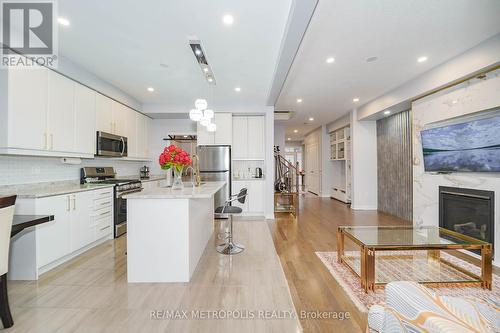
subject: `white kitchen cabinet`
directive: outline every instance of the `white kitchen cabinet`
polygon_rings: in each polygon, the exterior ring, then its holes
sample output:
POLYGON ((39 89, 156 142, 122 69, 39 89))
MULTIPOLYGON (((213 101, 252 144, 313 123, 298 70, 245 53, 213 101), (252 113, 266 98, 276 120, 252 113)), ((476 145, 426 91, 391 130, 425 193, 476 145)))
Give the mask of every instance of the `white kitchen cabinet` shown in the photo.
POLYGON ((128 157, 138 157, 138 144, 137 129, 138 123, 137 119, 139 114, 135 111, 129 108, 125 108, 124 113, 125 111, 125 132, 124 136, 127 137, 128 157))
POLYGON ((115 101, 112 101, 112 113, 113 125, 113 129, 112 133, 118 135, 122 136, 126 136, 127 130, 127 107, 115 101))
POLYGON ((217 127, 215 132, 208 132, 205 126, 201 126, 198 122, 197 127, 197 145, 232 145, 232 137, 233 133, 232 128, 232 113, 215 113, 214 118, 211 120, 215 123, 217 127))
POLYGON ((219 145, 232 145, 232 138, 233 134, 232 129, 232 113, 215 113, 214 118, 214 122, 217 127, 214 133, 214 144, 219 145))
POLYGON ((113 111, 113 100, 101 94, 96 93, 96 131, 100 131, 112 134, 114 132, 113 111))
POLYGON ((48 142, 49 150, 64 152, 73 152, 74 144, 75 117, 74 106, 74 82, 63 76, 53 71, 49 71, 49 80, 48 115, 47 119, 49 137, 48 142))
POLYGON ((137 145, 137 157, 148 158, 149 154, 149 118, 141 114, 138 114, 137 121, 137 131, 136 135, 137 145))
MULTIPOLYGON (((248 188, 249 187, 248 182, 242 181, 232 181, 232 195, 238 194, 243 188, 248 188)), ((248 212, 249 208, 248 196, 247 196, 244 204, 243 204, 238 201, 234 201, 231 205, 242 208, 244 213, 248 212)))
POLYGON ((75 142, 74 151, 80 153, 94 155, 96 148, 96 93, 92 90, 82 85, 75 83, 75 126, 74 124, 75 132, 75 142))
POLYGON ((248 119, 248 156, 249 159, 264 159, 265 153, 265 121, 264 116, 250 116, 246 119, 248 119))
POLYGON ((70 226, 70 221, 71 199, 69 195, 64 195, 38 199, 36 203, 36 214, 47 214, 54 215, 54 220, 50 222, 42 224, 36 227, 36 241, 37 269, 55 261, 67 255, 71 252, 70 226))
POLYGON ((238 193, 242 188, 247 188, 248 192, 245 203, 243 205, 237 201, 233 202, 233 206, 241 207, 243 210, 243 215, 252 216, 264 216, 265 205, 264 201, 265 193, 265 181, 261 180, 253 180, 240 180, 232 181, 232 194, 234 195, 238 193))
POLYGON ((91 215, 93 208, 94 194, 90 191, 70 195, 70 222, 71 224, 70 228, 71 234, 71 252, 74 252, 93 242, 95 235, 95 230, 92 224, 91 215))
POLYGON ((17 149, 40 150, 47 149, 47 142, 48 140, 46 128, 47 124, 48 70, 45 68, 15 69, 11 68, 2 75, 8 75, 8 91, 7 96, 8 102, 6 106, 0 109, 1 116, 4 120, 0 126, 4 126, 3 134, 8 134, 1 138, 0 148, 6 149, 8 148, 17 149))
POLYGON ((247 158, 248 154, 248 124, 247 117, 235 116, 233 119, 233 123, 232 130, 233 132, 232 156, 233 159, 242 159, 247 158))

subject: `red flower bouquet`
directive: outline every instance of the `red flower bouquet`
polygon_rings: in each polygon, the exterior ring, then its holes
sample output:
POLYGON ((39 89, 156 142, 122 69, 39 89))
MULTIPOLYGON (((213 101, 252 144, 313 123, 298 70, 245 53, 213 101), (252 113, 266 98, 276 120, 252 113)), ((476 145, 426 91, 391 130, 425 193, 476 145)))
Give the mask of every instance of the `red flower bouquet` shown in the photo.
POLYGON ((173 145, 169 145, 171 146, 166 147, 159 157, 159 163, 162 169, 167 170, 171 168, 180 173, 182 172, 183 168, 191 164, 192 162, 190 156, 187 152, 180 148, 173 145))

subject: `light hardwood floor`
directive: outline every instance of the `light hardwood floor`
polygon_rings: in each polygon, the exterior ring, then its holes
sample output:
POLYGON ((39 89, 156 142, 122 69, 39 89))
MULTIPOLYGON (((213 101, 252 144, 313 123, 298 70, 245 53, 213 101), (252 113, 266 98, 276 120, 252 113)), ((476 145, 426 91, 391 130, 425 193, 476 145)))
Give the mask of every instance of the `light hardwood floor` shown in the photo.
MULTIPOLYGON (((190 283, 128 284, 126 280, 126 237, 109 241, 83 254, 71 261, 45 274, 36 282, 25 282, 9 281, 9 297, 15 325, 4 332, 45 332, 49 333, 70 332, 92 333, 97 332, 258 332, 300 332, 300 325, 298 319, 286 319, 190 320, 180 319, 176 320, 150 319, 151 310, 231 310, 252 311, 257 318, 260 310, 292 312, 293 307, 287 283, 267 225, 264 221, 240 221, 235 223, 235 239, 246 246, 246 250, 241 254, 231 257, 218 254, 214 249, 215 239, 208 245, 190 283)), ((273 313, 266 313, 267 316, 273 317, 273 313)))
POLYGON ((395 217, 374 211, 353 211, 347 205, 335 200, 308 194, 300 198, 300 210, 297 220, 290 214, 277 215, 275 221, 268 221, 271 230, 276 248, 285 272, 297 313, 314 310, 338 312, 349 312, 353 317, 348 320, 320 319, 300 319, 304 332, 364 332, 367 318, 366 314, 359 312, 347 295, 315 254, 318 251, 336 251, 336 235, 337 227, 341 225, 389 225, 408 224, 409 222, 395 217))

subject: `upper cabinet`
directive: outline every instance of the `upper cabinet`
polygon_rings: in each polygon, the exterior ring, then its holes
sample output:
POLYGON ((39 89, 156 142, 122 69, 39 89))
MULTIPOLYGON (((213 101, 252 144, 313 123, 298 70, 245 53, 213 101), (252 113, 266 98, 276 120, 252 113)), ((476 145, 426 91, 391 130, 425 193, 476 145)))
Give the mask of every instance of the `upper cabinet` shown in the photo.
POLYGON ((0 72, 0 85, 8 88, 0 91, 0 113, 0 154, 32 155, 47 156, 93 158, 96 147, 96 130, 128 137, 129 157, 136 158, 146 158, 149 154, 147 146, 149 142, 149 118, 128 107, 52 70, 41 68, 20 69, 14 68, 0 72))
POLYGON ((263 160, 265 155, 265 116, 235 116, 233 119, 233 140, 232 153, 233 159, 244 159, 263 160))
POLYGON ((232 138, 233 134, 232 125, 232 113, 215 113, 213 121, 217 127, 215 132, 208 132, 206 128, 198 123, 197 126, 197 145, 232 145, 232 138))

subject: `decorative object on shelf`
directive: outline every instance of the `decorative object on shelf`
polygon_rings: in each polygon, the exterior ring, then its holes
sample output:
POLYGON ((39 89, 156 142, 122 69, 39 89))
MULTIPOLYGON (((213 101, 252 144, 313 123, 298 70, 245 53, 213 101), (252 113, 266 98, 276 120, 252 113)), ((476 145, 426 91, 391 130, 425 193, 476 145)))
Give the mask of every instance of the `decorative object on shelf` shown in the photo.
POLYGON ((182 180, 182 173, 185 167, 191 164, 192 162, 190 155, 182 149, 173 145, 169 145, 171 146, 166 147, 159 157, 159 164, 163 170, 168 170, 172 167, 174 172, 174 177, 172 185, 173 190, 183 189, 184 187, 182 180))

